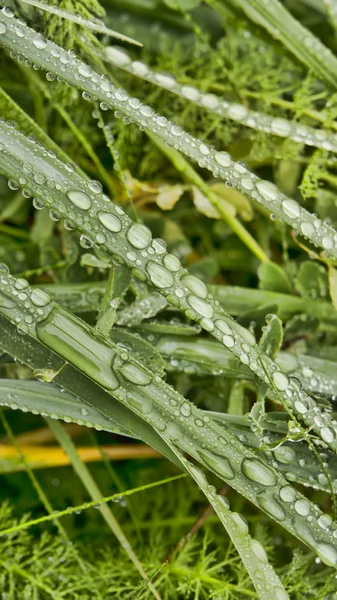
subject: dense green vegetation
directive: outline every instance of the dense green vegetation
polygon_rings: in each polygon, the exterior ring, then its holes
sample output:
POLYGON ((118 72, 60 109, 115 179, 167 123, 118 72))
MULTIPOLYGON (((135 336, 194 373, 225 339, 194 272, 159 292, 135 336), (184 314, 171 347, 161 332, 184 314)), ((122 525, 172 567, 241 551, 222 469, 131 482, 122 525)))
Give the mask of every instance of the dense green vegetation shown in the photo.
POLYGON ((5 0, 0 11, 0 472, 0 596, 3 600, 92 599, 232 600, 247 598, 266 600, 337 599, 337 422, 336 418, 337 268, 336 154, 337 150, 337 13, 332 0, 85 0, 5 0))

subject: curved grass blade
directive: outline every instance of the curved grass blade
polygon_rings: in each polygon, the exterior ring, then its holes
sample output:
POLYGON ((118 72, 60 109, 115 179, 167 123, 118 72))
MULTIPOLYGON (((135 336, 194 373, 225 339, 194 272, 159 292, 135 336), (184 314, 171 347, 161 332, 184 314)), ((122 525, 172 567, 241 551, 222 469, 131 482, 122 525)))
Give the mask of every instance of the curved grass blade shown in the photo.
POLYGON ((33 6, 39 9, 53 14, 78 24, 92 31, 116 38, 122 41, 137 45, 138 46, 142 46, 143 44, 131 38, 108 28, 101 20, 89 20, 85 19, 78 14, 74 14, 68 11, 53 5, 48 5, 38 1, 39 0, 21 0, 26 4, 33 6))
POLYGON ((115 88, 104 75, 100 77, 90 66, 74 57, 52 42, 43 38, 32 29, 26 26, 23 31, 17 23, 13 13, 9 8, 0 12, 1 33, 0 38, 0 45, 16 53, 19 48, 20 55, 72 85, 82 90, 83 97, 90 101, 94 99, 99 100, 105 108, 113 108, 117 117, 124 115, 141 127, 149 130, 167 145, 172 146, 197 162, 200 166, 209 170, 216 176, 226 179, 235 188, 248 197, 261 204, 317 246, 321 247, 337 259, 337 233, 333 227, 322 221, 302 207, 298 202, 284 195, 271 182, 262 180, 248 170, 243 165, 234 162, 226 152, 218 152, 203 142, 194 138, 166 118, 156 114, 151 107, 144 105, 136 98, 130 98, 125 90, 115 88), (20 39, 20 45, 18 49, 17 30, 22 31, 24 37, 20 39))
POLYGON ((238 6, 246 13, 249 18, 263 27, 274 37, 282 42, 282 44, 312 71, 316 74, 318 78, 330 85, 332 88, 336 88, 337 82, 337 60, 333 53, 315 36, 289 13, 285 7, 277 0, 269 0, 266 2, 263 0, 232 0, 232 2, 238 6))
POLYGON ((128 353, 107 339, 97 335, 89 326, 54 303, 43 290, 32 290, 25 280, 12 278, 6 271, 0 271, 0 313, 13 323, 30 339, 36 339, 42 344, 98 384, 111 396, 148 423, 164 441, 168 438, 181 450, 186 452, 215 473, 240 493, 246 497, 315 551, 328 566, 337 567, 337 525, 333 524, 330 516, 322 514, 320 510, 288 483, 284 477, 253 452, 234 439, 231 433, 218 426, 207 416, 138 361, 133 360, 128 353), (322 528, 322 523, 330 523, 322 528))
POLYGON ((205 93, 194 86, 180 84, 171 73, 158 73, 151 70, 148 65, 138 60, 133 61, 125 50, 114 46, 110 46, 105 49, 105 60, 117 67, 139 77, 192 102, 197 105, 215 114, 242 124, 247 127, 281 137, 291 139, 302 144, 337 152, 337 134, 326 130, 314 128, 304 124, 288 120, 284 118, 272 116, 253 110, 248 109, 245 105, 228 101, 211 93, 205 93))
POLYGON ((223 496, 217 494, 215 488, 209 484, 203 472, 186 459, 178 448, 171 444, 171 448, 175 451, 188 472, 203 492, 212 506, 231 539, 242 560, 259 596, 260 600, 290 600, 279 578, 270 564, 267 556, 262 545, 256 540, 252 539, 249 533, 247 524, 238 513, 233 513, 230 509, 228 500, 223 496))
POLYGON ((43 416, 75 423, 79 425, 106 431, 120 435, 134 438, 135 436, 123 426, 112 420, 95 408, 84 403, 82 399, 66 391, 61 389, 55 384, 35 380, 31 380, 0 379, 0 405, 9 407, 13 410, 21 410, 24 412, 31 412, 43 416))
MULTIPOLYGON (((55 353, 48 349, 35 339, 29 336, 22 336, 10 322, 2 316, 0 310, 0 349, 5 351, 12 356, 35 371, 37 377, 47 379, 54 382, 63 389, 80 398, 83 404, 82 408, 87 412, 88 406, 102 414, 110 423, 110 427, 124 430, 126 435, 141 439, 158 451, 171 461, 175 462, 176 458, 157 432, 142 418, 138 416, 131 410, 119 402, 85 374, 64 361, 55 353)), ((53 412, 49 415, 48 403, 46 399, 44 413, 49 416, 67 421, 72 421, 72 413, 64 412, 64 405, 51 402, 50 408, 53 412), (62 412, 57 412, 58 408, 62 412)), ((16 394, 13 406, 19 405, 20 395, 16 394)), ((30 408, 31 399, 27 396, 24 406, 30 408)), ((86 424, 85 415, 81 413, 85 426, 86 424)), ((41 406, 43 401, 41 397, 39 401, 41 406)), ((9 398, 10 404, 14 400, 9 398)), ((178 467, 183 468, 179 462, 178 467)), ((91 426, 90 420, 87 426, 91 426)))
POLYGON ((314 430, 332 449, 337 450, 337 423, 328 412, 321 411, 316 402, 299 388, 297 380, 282 372, 270 358, 260 350, 253 335, 233 320, 210 295, 206 285, 198 278, 187 273, 176 256, 167 253, 164 241, 152 238, 152 233, 146 226, 132 221, 121 208, 112 204, 107 196, 102 193, 102 185, 98 182, 85 182, 58 159, 53 158, 44 150, 37 148, 33 141, 16 131, 11 125, 0 122, 0 142, 3 148, 0 157, 0 171, 16 185, 23 187, 27 195, 35 196, 35 206, 42 208, 45 204, 51 208, 53 219, 62 218, 82 232, 81 243, 88 248, 94 244, 110 254, 116 263, 124 265, 131 270, 134 276, 142 281, 146 281, 164 296, 169 303, 183 311, 187 318, 197 321, 200 326, 214 336, 257 375, 268 386, 274 385, 285 406, 314 430), (41 183, 36 182, 37 172, 41 183), (23 168, 24 176, 20 176, 23 168), (271 373, 271 381, 267 374, 271 373))
MULTIPOLYGON (((299 297, 266 290, 252 289, 241 287, 208 284, 208 288, 213 297, 222 305, 225 311, 235 316, 242 316, 264 306, 271 305, 278 305, 278 315, 282 320, 286 320, 299 313, 310 314, 319 318, 322 329, 335 329, 337 325, 337 312, 331 303, 325 301, 299 297)), ((42 284, 43 288, 59 303, 72 312, 98 311, 105 289, 106 281, 78 283, 42 284)), ((121 326, 125 325, 136 326, 142 322, 141 314, 146 319, 157 315, 159 311, 167 307, 168 303, 164 297, 156 292, 151 295, 151 301, 154 305, 153 313, 150 304, 150 295, 140 300, 146 301, 143 306, 138 300, 127 307, 131 314, 130 321, 128 322, 128 312, 122 309, 117 312, 117 323, 121 326)))
MULTIPOLYGON (((48 423, 60 445, 64 449, 70 460, 74 470, 94 502, 99 502, 103 495, 90 472, 88 468, 78 455, 76 448, 71 438, 61 424, 48 418, 48 423)), ((121 546, 144 580, 149 579, 142 565, 132 547, 130 543, 108 505, 104 502, 99 508, 102 516, 115 536, 118 540, 121 546)), ((151 582, 148 582, 147 585, 152 594, 157 600, 161 600, 160 596, 151 582)))
MULTIPOLYGON (((213 413, 208 411, 203 414, 213 419, 220 425, 235 435, 241 443, 252 449, 258 450, 267 458, 271 465, 277 463, 277 467, 290 482, 295 482, 331 493, 326 476, 322 473, 315 458, 306 443, 284 441, 288 434, 288 415, 284 413, 269 413, 258 423, 264 430, 266 441, 262 452, 261 445, 261 440, 253 433, 249 419, 244 416, 229 415, 225 413, 213 413)), ((50 417, 109 432, 138 439, 137 434, 133 434, 75 396, 53 384, 48 384, 44 382, 7 379, 0 379, 0 406, 50 417)), ((322 459, 325 463, 335 490, 337 491, 337 460, 336 455, 324 449, 320 454, 322 459)))

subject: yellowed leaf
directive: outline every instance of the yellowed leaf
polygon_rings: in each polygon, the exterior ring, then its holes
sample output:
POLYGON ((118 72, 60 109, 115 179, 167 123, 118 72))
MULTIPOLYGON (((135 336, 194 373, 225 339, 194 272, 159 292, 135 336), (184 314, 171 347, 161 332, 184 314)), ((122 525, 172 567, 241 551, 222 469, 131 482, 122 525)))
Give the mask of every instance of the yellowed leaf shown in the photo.
POLYGON ((337 309, 337 269, 329 265, 328 269, 329 283, 329 289, 332 302, 333 306, 337 309))
POLYGON ((250 221, 253 217, 253 210, 251 205, 248 199, 242 194, 237 190, 230 188, 223 183, 218 183, 210 184, 210 189, 217 194, 217 195, 235 208, 235 212, 245 220, 250 221))
POLYGON ((163 185, 158 188, 159 192, 156 199, 157 205, 163 210, 172 210, 172 209, 180 198, 184 192, 184 187, 180 185, 171 186, 169 185, 163 185))

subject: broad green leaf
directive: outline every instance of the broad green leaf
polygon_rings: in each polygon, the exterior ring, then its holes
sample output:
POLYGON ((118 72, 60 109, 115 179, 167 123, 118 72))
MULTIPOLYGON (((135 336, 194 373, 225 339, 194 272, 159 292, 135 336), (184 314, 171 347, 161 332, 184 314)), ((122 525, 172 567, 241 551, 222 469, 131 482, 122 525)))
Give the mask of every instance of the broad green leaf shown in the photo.
POLYGON ((260 282, 259 280, 259 285, 260 289, 264 290, 268 290, 287 294, 292 292, 291 283, 289 277, 281 267, 275 263, 269 262, 260 264, 258 271, 260 282))
POLYGON ((270 314, 266 325, 263 329, 263 332, 259 342, 259 345, 262 351, 264 352, 273 359, 276 358, 282 345, 283 334, 282 323, 276 315, 270 314))

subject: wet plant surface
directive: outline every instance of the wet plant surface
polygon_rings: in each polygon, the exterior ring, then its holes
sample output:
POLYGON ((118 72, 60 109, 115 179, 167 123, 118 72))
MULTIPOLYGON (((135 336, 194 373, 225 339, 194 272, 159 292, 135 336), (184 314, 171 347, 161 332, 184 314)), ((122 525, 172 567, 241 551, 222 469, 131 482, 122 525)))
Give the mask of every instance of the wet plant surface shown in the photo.
POLYGON ((336 377, 337 305, 336 153, 337 149, 336 44, 337 18, 333 3, 323 0, 253 0, 109 0, 21 1, 1 3, 0 18, 0 395, 2 439, 0 445, 0 539, 1 551, 0 596, 3 600, 62 598, 189 599, 334 600, 337 596, 337 460, 336 377))

